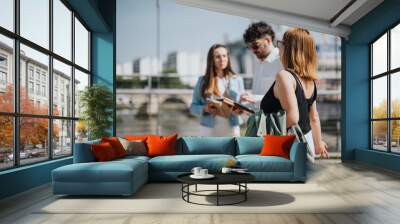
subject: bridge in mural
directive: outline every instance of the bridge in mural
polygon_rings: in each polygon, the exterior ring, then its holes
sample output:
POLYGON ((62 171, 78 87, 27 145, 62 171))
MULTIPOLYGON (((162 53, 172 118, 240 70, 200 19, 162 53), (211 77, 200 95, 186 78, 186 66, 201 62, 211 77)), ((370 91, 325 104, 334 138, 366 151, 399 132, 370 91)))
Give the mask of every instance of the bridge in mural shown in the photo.
MULTIPOLYGON (((167 102, 181 102, 189 109, 192 99, 193 93, 193 89, 148 89, 117 89, 117 104, 119 108, 138 109, 144 110, 150 115, 154 115, 158 113, 160 106, 167 102)), ((320 95, 330 95, 339 94, 334 90, 322 90, 317 93, 320 95)))

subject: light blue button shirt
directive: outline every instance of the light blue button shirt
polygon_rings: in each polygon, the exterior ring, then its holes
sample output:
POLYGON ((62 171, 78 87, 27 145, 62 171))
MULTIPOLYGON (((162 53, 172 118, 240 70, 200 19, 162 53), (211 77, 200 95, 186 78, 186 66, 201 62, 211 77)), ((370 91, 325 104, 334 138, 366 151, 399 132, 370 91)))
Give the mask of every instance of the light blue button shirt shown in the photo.
MULTIPOLYGON (((215 123, 215 118, 212 114, 204 112, 204 108, 207 104, 207 101, 203 97, 201 93, 201 88, 203 81, 204 76, 200 76, 198 80, 196 85, 194 89, 192 101, 190 108, 190 113, 201 118, 200 124, 207 127, 214 127, 215 123)), ((235 101, 235 102, 239 102, 241 95, 245 92, 244 87, 243 78, 238 75, 234 75, 229 78, 228 83, 227 89, 229 97, 235 101)), ((229 123, 232 127, 239 125, 243 123, 243 121, 241 117, 237 115, 230 115, 229 119, 229 123)))

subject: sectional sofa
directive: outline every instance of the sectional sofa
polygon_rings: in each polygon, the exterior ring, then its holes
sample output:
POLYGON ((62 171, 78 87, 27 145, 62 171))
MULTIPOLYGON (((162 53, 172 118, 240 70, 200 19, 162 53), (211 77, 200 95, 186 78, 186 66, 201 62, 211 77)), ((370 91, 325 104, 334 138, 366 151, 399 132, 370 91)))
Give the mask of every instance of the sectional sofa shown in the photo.
POLYGON ((303 143, 293 143, 290 153, 290 159, 272 156, 262 156, 258 155, 263 145, 263 137, 180 137, 176 144, 177 155, 151 157, 143 156, 129 156, 116 160, 104 162, 96 162, 91 150, 90 144, 100 143, 96 141, 75 144, 73 164, 60 167, 52 171, 52 185, 54 194, 81 195, 132 195, 142 186, 149 181, 154 182, 176 181, 178 175, 189 172, 194 167, 199 166, 208 169, 212 172, 217 172, 231 159, 235 159, 242 168, 247 168, 249 172, 255 176, 257 182, 306 182, 306 150, 303 143))

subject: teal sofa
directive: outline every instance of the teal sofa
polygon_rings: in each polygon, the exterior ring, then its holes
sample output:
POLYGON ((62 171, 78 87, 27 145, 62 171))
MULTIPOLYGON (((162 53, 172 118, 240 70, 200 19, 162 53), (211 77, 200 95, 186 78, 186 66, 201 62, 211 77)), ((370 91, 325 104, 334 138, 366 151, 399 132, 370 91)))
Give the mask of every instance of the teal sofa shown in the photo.
POLYGON ((306 150, 303 143, 293 143, 290 153, 290 159, 272 156, 258 156, 263 144, 263 137, 182 137, 177 140, 176 149, 178 155, 150 157, 142 156, 128 156, 121 159, 105 162, 96 162, 89 145, 99 142, 95 141, 75 144, 74 163, 52 170, 52 185, 54 194, 81 195, 132 195, 142 186, 149 181, 153 182, 176 181, 176 177, 181 174, 190 172, 193 167, 199 166, 208 169, 212 172, 219 172, 228 160, 235 159, 242 168, 247 168, 249 172, 255 176, 257 182, 304 182, 306 178, 306 150))

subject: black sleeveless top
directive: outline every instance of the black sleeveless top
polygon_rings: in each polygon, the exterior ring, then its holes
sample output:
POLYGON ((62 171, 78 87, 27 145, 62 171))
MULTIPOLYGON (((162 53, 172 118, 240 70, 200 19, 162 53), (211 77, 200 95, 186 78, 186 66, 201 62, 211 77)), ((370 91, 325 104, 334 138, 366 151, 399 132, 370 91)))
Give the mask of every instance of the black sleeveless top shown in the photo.
MULTIPOLYGON (((292 74, 296 81, 296 86, 295 93, 297 100, 299 112, 299 125, 304 134, 308 133, 311 129, 309 115, 310 108, 313 103, 317 97, 317 90, 316 85, 314 80, 314 89, 313 94, 308 100, 306 97, 304 92, 303 87, 297 75, 289 71, 292 74)), ((263 98, 260 105, 260 109, 265 113, 275 113, 283 109, 281 105, 279 100, 275 97, 273 89, 276 83, 274 82, 263 98)))

